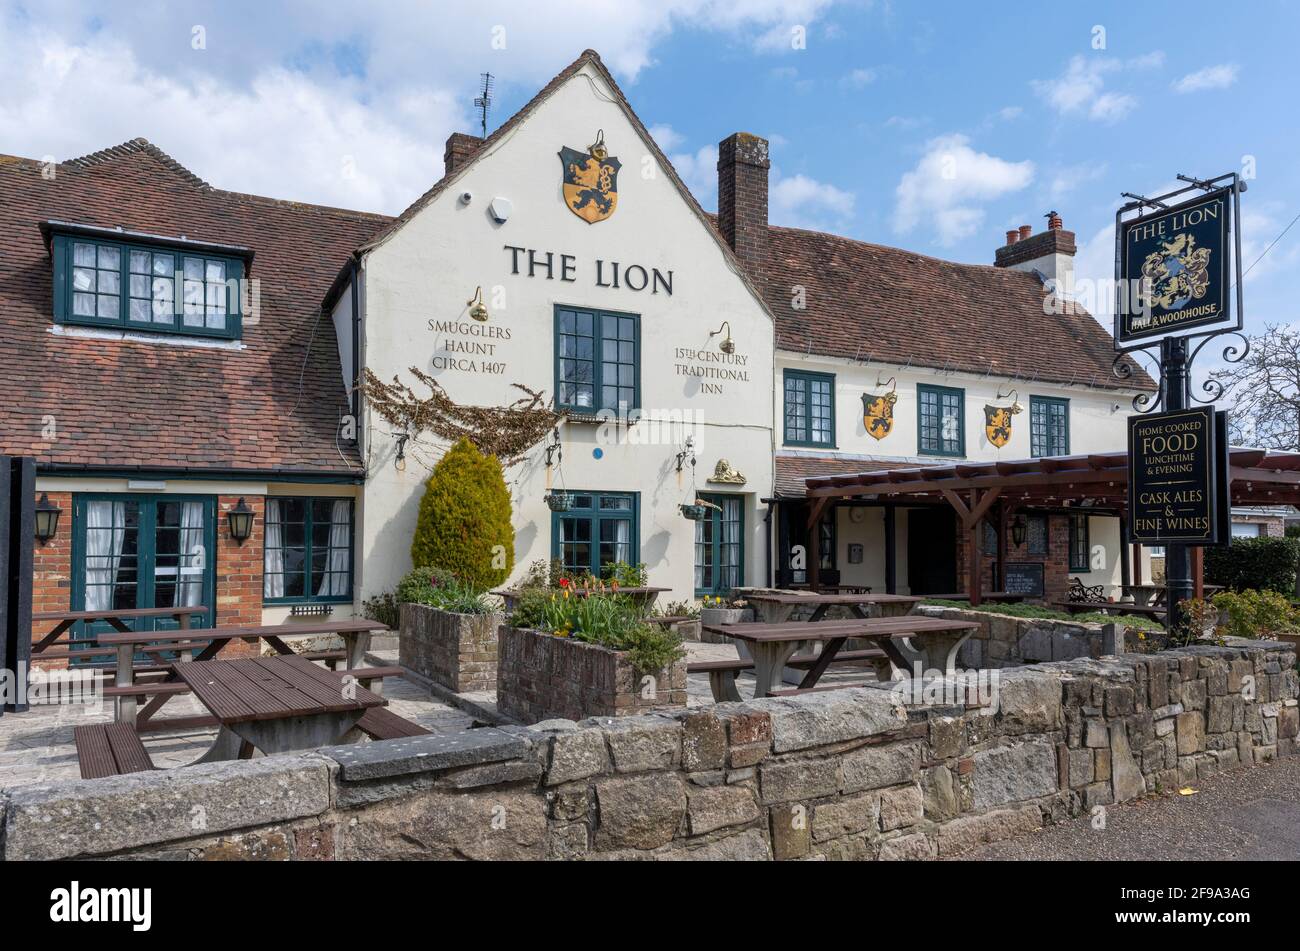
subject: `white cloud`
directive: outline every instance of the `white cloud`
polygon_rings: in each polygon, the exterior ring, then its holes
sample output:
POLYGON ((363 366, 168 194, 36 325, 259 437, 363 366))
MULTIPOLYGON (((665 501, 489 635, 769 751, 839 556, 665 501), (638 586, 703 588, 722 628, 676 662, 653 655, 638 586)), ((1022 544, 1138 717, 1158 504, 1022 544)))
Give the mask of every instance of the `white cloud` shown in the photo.
POLYGON ((1048 195, 1052 201, 1057 201, 1071 193, 1084 184, 1101 178, 1107 170, 1107 163, 1086 163, 1061 167, 1054 172, 1048 185, 1048 195))
MULTIPOLYGON (((589 45, 625 84, 653 63, 655 46, 677 28, 712 31, 725 39, 756 46, 787 23, 813 24, 827 0, 760 0, 742 5, 718 0, 635 0, 583 10, 581 35, 574 34, 571 4, 553 0, 490 10, 487 5, 434 5, 418 0, 396 0, 367 9, 363 18, 343 4, 285 3, 269 16, 261 2, 232 0, 196 12, 187 5, 150 4, 146 16, 135 5, 56 0, 18 4, 0 2, 0 140, 6 153, 69 159, 143 135, 217 187, 392 213, 401 210, 441 175, 442 146, 449 132, 477 129, 471 106, 478 73, 487 68, 499 77, 498 103, 518 105, 589 45), (202 27, 203 44, 191 45, 195 26, 202 27)), ((489 118, 490 129, 506 118, 499 107, 489 118)))
POLYGON ((717 194, 717 167, 718 153, 716 144, 699 148, 696 152, 673 153, 668 156, 675 170, 701 206, 707 209, 715 209, 717 194))
POLYGON ((684 142, 684 137, 667 124, 655 124, 648 127, 648 132, 663 152, 667 153, 679 147, 684 142))
POLYGON ((1163 50, 1156 50, 1145 54, 1129 59, 1126 64, 1129 68, 1142 69, 1149 69, 1162 67, 1167 59, 1163 50))
POLYGON ((1063 74, 1053 80, 1032 80, 1031 87, 1060 114, 1070 116, 1084 116, 1095 121, 1116 122, 1137 107, 1137 99, 1131 95, 1105 91, 1106 76, 1122 69, 1122 64, 1114 60, 1093 56, 1076 55, 1071 60, 1063 74))
POLYGON ((1001 109, 997 112, 997 117, 1003 121, 1012 121, 1020 117, 1023 113, 1023 107, 1017 106, 1008 106, 1001 109))
POLYGON ((1240 69, 1234 64, 1219 64, 1185 75, 1173 83, 1173 89, 1177 92, 1183 94, 1210 89, 1217 89, 1226 88, 1235 83, 1240 69))
POLYGON ((769 193, 769 219, 772 224, 816 230, 831 230, 852 221, 856 197, 851 193, 801 174, 785 177, 774 171, 769 193))
POLYGON ((899 234, 911 232, 924 221, 931 223, 939 245, 951 245, 976 232, 982 223, 984 216, 983 203, 1023 189, 1034 179, 1035 167, 1032 161, 1011 162, 973 149, 965 135, 951 134, 931 140, 916 167, 903 175, 897 187, 894 227, 899 234))
POLYGON ((863 88, 875 82, 878 77, 877 71, 870 68, 858 68, 852 70, 841 78, 840 82, 842 86, 858 89, 863 88))

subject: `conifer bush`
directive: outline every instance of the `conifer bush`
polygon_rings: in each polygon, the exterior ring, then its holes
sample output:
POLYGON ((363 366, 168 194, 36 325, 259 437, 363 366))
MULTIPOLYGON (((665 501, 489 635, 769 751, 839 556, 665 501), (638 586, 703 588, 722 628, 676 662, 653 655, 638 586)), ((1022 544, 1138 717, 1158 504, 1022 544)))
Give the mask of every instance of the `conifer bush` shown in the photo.
POLYGON ((417 568, 437 568, 450 572, 463 583, 485 591, 500 584, 508 577, 514 563, 514 533, 511 521, 511 504, 501 465, 497 458, 483 455, 468 439, 461 439, 443 456, 428 479, 420 504, 416 528, 411 547, 412 563, 417 568))

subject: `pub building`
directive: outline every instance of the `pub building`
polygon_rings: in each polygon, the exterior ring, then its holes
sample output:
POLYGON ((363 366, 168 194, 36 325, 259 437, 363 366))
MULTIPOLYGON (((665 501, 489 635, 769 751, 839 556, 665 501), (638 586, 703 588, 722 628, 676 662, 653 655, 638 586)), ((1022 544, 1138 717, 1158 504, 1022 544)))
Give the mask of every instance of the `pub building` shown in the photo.
POLYGON ((426 433, 399 432, 372 411, 353 384, 364 372, 413 384, 411 366, 432 375, 458 404, 502 406, 519 398, 515 383, 543 392, 561 414, 557 453, 541 442, 505 472, 514 504, 516 578, 533 562, 558 558, 572 571, 597 571, 610 561, 643 562, 663 601, 719 595, 743 586, 860 585, 904 594, 966 591, 976 564, 983 584, 1007 584, 1008 566, 1042 565, 1043 598, 1060 599, 1071 577, 1111 594, 1147 562, 1124 544, 1114 498, 1043 494, 1017 506, 1009 496, 986 509, 977 535, 942 494, 819 495, 811 485, 904 469, 1074 457, 1122 449, 1135 389, 1113 378, 1111 338, 1089 314, 1050 298, 1049 281, 1067 282, 1076 243, 1055 214, 1042 232, 1009 231, 991 266, 959 264, 834 235, 768 225, 768 143, 740 132, 719 143, 717 215, 706 213, 691 195, 594 52, 586 51, 487 139, 456 133, 446 143, 443 177, 397 218, 222 191, 141 138, 57 165, 13 157, 0 162, 0 347, 6 365, 0 451, 37 459, 37 496, 63 516, 36 550, 34 611, 206 605, 210 625, 280 623, 302 615, 349 617, 404 575, 424 482, 444 447, 426 433), (682 504, 709 502, 702 520, 684 518, 682 504))

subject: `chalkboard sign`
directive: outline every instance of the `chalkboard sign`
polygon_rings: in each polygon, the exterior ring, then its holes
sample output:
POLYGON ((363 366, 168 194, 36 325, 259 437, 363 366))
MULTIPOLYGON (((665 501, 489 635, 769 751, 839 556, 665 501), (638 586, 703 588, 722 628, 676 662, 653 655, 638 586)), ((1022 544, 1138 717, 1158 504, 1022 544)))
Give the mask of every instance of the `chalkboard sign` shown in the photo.
POLYGON ((1008 562, 1005 567, 1005 589, 1006 593, 1040 598, 1044 597, 1044 566, 1041 562, 1027 563, 1016 563, 1008 562))

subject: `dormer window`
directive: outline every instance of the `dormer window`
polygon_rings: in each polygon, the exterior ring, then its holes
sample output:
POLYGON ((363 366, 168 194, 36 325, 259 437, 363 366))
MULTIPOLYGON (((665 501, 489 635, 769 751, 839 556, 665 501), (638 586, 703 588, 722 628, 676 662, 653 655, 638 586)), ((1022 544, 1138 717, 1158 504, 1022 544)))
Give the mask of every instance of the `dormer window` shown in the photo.
POLYGON ((139 235, 86 228, 52 234, 55 318, 59 323, 114 328, 130 331, 159 332, 235 339, 241 335, 241 287, 246 259, 210 245, 160 239, 153 244, 139 235))

